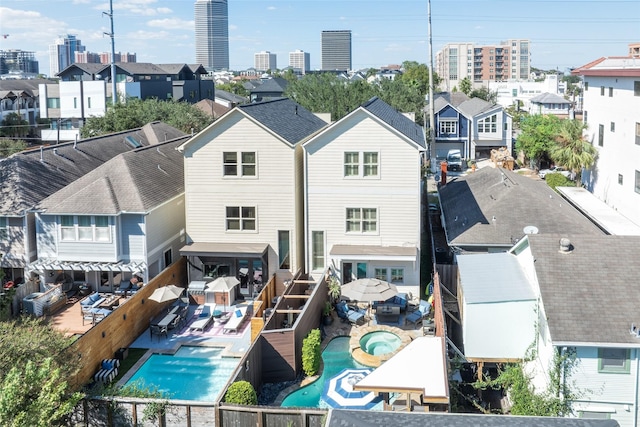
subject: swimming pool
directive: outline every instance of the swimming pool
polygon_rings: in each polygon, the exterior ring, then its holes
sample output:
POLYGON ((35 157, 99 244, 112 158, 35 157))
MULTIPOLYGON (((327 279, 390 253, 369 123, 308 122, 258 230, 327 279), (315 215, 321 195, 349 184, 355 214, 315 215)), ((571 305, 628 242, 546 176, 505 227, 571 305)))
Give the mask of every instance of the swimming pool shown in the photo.
POLYGON ((401 344, 401 340, 399 336, 391 332, 385 331, 376 331, 365 334, 360 340, 360 348, 368 354, 377 356, 393 352, 399 348, 401 344))
MULTIPOLYGON (((322 353, 322 357, 324 366, 322 374, 317 380, 289 394, 283 401, 281 407, 300 407, 323 408, 329 407, 321 399, 323 392, 325 381, 336 375, 346 368, 364 368, 365 366, 358 363, 350 356, 349 343, 350 337, 338 337, 331 340, 322 353)), ((382 406, 380 403, 380 410, 382 406)))
POLYGON ((222 357, 223 348, 216 347, 182 346, 174 355, 160 354, 152 354, 127 382, 125 386, 132 385, 135 381, 142 387, 155 387, 171 399, 201 401, 215 401, 224 386, 239 363, 240 358, 222 357))

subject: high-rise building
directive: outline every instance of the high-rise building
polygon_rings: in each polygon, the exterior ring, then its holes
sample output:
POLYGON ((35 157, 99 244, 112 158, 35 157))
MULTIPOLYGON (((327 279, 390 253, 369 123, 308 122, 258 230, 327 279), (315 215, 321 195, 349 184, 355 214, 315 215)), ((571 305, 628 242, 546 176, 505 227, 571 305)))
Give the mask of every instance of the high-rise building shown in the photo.
POLYGON ((322 70, 335 70, 346 71, 352 69, 352 55, 351 30, 328 30, 321 33, 321 48, 322 70))
POLYGON ((277 70, 277 55, 268 51, 262 51, 254 54, 254 67, 257 71, 261 71, 263 72, 269 70, 273 71, 277 70))
POLYGON ((310 54, 301 50, 296 50, 293 52, 289 52, 289 66, 294 69, 294 71, 304 74, 310 70, 310 54))
POLYGON ((56 75, 56 74, 75 62, 75 52, 83 52, 87 49, 81 44, 81 40, 77 39, 75 35, 69 35, 59 37, 54 43, 49 46, 50 64, 50 76, 52 77, 56 75))
POLYGON ((20 72, 31 74, 39 74, 39 64, 35 57, 34 52, 25 51, 17 49, 10 49, 8 50, 0 50, 0 74, 6 74, 10 72, 20 72))
POLYGON ((463 79, 468 78, 474 86, 486 86, 489 81, 528 80, 530 72, 530 41, 523 39, 511 39, 496 45, 477 45, 473 43, 454 43, 446 44, 436 55, 436 71, 442 80, 441 85, 442 89, 449 92, 458 87, 463 79))
POLYGON ((228 9, 227 0, 197 0, 195 3, 195 33, 196 63, 201 64, 210 71, 229 68, 229 48, 228 25, 228 9))
MULTIPOLYGON (((75 57, 75 63, 92 63, 111 64, 111 52, 94 53, 96 52, 76 52, 75 57)), ((115 62, 121 62, 136 63, 136 53, 126 53, 116 52, 115 55, 115 62)))

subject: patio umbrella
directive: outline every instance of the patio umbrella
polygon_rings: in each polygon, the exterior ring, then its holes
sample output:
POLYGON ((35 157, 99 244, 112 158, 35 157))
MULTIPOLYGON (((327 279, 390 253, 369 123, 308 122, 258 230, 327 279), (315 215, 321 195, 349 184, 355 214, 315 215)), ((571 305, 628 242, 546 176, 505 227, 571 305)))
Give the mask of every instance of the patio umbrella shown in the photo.
MULTIPOLYGON (((207 288, 211 290, 218 291, 222 291, 227 293, 241 282, 234 276, 223 276, 217 278, 211 282, 207 284, 207 288)), ((226 310, 226 294, 223 300, 224 306, 224 310, 226 310)))
POLYGON ((169 285, 156 289, 148 299, 161 303, 178 299, 181 295, 184 289, 174 285, 169 285))
POLYGON ((370 368, 356 369, 348 368, 343 370, 325 383, 322 399, 330 406, 334 408, 365 409, 370 409, 382 400, 374 392, 356 391, 352 387, 374 370, 370 368))
POLYGON ((397 295, 398 293, 396 286, 385 281, 373 278, 363 278, 344 284, 341 288, 341 294, 352 300, 360 301, 369 303, 369 309, 372 301, 383 301, 397 295))

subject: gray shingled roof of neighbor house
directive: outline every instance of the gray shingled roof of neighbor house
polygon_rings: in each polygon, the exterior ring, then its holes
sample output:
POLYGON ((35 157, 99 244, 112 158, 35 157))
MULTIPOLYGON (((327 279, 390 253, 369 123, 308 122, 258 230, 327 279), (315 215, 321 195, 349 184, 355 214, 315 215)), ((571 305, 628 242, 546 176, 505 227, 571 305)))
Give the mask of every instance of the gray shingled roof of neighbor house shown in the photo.
POLYGON ((185 135, 181 131, 161 122, 152 122, 144 127, 98 137, 52 145, 24 151, 0 160, 0 216, 23 216, 25 211, 33 207, 42 200, 98 167, 112 158, 135 148, 128 140, 134 140, 141 146, 151 145, 185 135))
POLYGON ((271 100, 257 103, 238 105, 237 108, 281 137, 292 145, 296 144, 324 127, 327 123, 295 102, 287 98, 279 98, 271 100))
POLYGON ((183 155, 175 149, 185 142, 190 136, 183 136, 171 141, 137 149, 117 156, 40 202, 36 208, 49 214, 116 215, 123 212, 134 213, 145 213, 174 197, 184 192, 184 164, 183 155))
POLYGON ((567 232, 592 235, 603 235, 602 231, 552 189, 543 181, 535 180, 508 170, 490 167, 484 167, 472 173, 451 179, 447 184, 438 188, 444 219, 444 226, 449 246, 465 247, 476 246, 491 246, 508 248, 525 235, 525 227, 534 226, 540 234, 567 232))
POLYGON ((547 104, 572 104, 572 102, 558 95, 550 93, 543 93, 530 99, 530 102, 536 103, 547 104))
POLYGON ((401 133, 424 149, 426 146, 425 136, 422 127, 407 117, 400 113, 389 105, 377 97, 374 97, 360 106, 401 133))
POLYGON ((640 236, 582 235, 567 233, 528 236, 530 246, 548 325, 553 343, 613 343, 640 347, 640 338, 630 334, 631 324, 640 325, 640 294, 639 290, 640 264, 637 260, 637 255, 640 251, 640 236), (568 253, 560 252, 560 238, 568 238, 571 245, 568 253))

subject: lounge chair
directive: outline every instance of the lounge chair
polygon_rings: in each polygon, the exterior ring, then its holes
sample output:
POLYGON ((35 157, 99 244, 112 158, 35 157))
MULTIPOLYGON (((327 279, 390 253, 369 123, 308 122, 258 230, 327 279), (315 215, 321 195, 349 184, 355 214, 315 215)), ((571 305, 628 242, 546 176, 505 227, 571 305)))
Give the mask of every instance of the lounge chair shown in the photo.
POLYGON ((431 305, 428 301, 421 300, 418 309, 410 313, 405 316, 405 324, 410 323, 416 324, 421 321, 429 315, 431 309, 431 305))
POLYGON ((197 330, 204 331, 205 328, 208 327, 213 318, 213 311, 209 305, 202 305, 200 313, 195 321, 190 324, 189 329, 192 330, 197 330))
POLYGON ((132 288, 133 287, 131 282, 128 278, 127 280, 122 280, 120 283, 119 288, 113 292, 117 295, 122 295, 126 297, 128 293, 132 288))
POLYGON ((118 374, 118 369, 120 365, 120 360, 116 359, 104 359, 101 363, 99 370, 95 373, 93 378, 96 383, 107 384, 111 382, 118 374))
POLYGON ((106 298, 102 296, 97 292, 94 292, 86 297, 80 301, 80 305, 83 311, 87 311, 87 309, 91 309, 96 308, 106 300, 106 298))
POLYGON ((224 324, 223 331, 224 333, 233 332, 237 332, 242 325, 247 316, 248 312, 248 306, 239 306, 236 310, 232 312, 229 320, 224 324))
POLYGON ((348 306, 345 301, 336 304, 336 310, 338 317, 345 321, 349 321, 352 325, 357 325, 364 322, 366 313, 366 310, 348 306))

